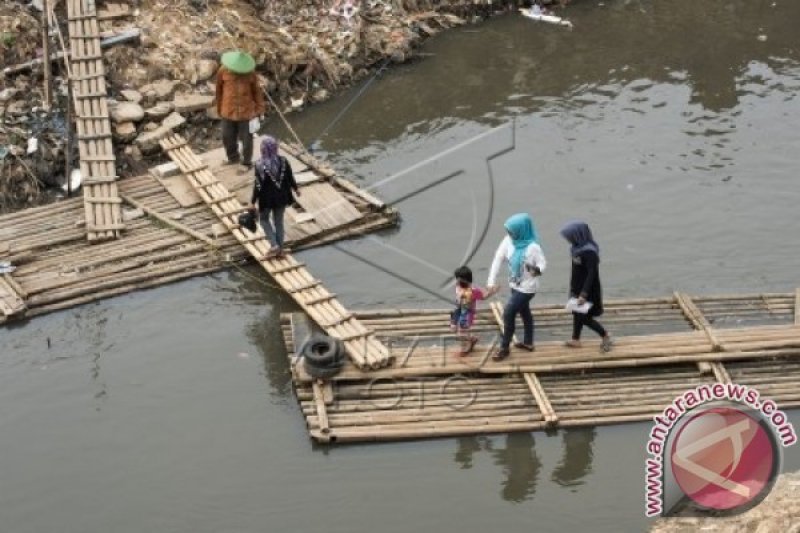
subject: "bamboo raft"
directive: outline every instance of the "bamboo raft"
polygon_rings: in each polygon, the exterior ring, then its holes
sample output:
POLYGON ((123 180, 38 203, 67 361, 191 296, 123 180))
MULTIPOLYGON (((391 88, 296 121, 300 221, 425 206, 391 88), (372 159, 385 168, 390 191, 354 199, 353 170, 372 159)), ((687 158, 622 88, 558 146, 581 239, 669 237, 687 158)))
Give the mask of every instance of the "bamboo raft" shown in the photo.
MULTIPOLYGON (((179 172, 165 178, 163 169, 155 168, 149 174, 118 181, 122 212, 127 219, 127 229, 121 238, 90 245, 85 238, 83 200, 76 198, 0 216, 0 261, 8 261, 18 268, 12 273, 0 276, 0 325, 9 320, 25 318, 224 269, 250 259, 247 251, 200 198, 187 198, 188 182, 179 172)), ((334 199, 349 210, 344 224, 333 214, 318 219, 300 205, 287 212, 286 229, 287 244, 296 250, 313 247, 345 238, 357 236, 393 225, 396 221, 396 212, 374 197, 315 161, 299 153, 295 157, 292 146, 282 145, 281 149, 302 181, 300 185, 307 206, 321 205, 334 199)), ((223 154, 213 151, 202 155, 202 161, 239 197, 250 197, 253 175, 238 176, 233 168, 221 169, 223 154)))
POLYGON ((599 352, 599 340, 587 336, 581 349, 564 349, 562 342, 571 333, 571 317, 560 305, 535 308, 537 348, 535 353, 516 350, 503 362, 493 362, 488 356, 502 329, 494 309, 481 309, 476 317, 474 331, 483 339, 471 356, 462 359, 451 355, 457 344, 449 330, 449 310, 396 310, 355 312, 355 316, 388 344, 396 359, 394 367, 366 373, 349 364, 330 381, 315 380, 306 373, 296 352, 312 328, 301 313, 282 315, 282 329, 288 352, 295 391, 311 437, 320 442, 377 441, 534 430, 550 428, 610 424, 650 420, 683 391, 701 384, 736 383, 752 386, 784 408, 800 406, 800 288, 793 294, 691 298, 681 293, 670 298, 608 301, 602 323, 617 335, 615 349, 608 353, 599 352))
MULTIPOLYGON (((393 361, 389 350, 357 319, 342 306, 335 295, 327 290, 306 268, 305 264, 298 261, 288 254, 281 258, 267 256, 270 245, 260 227, 254 235, 239 228, 238 217, 246 208, 209 169, 181 136, 174 134, 160 141, 162 148, 178 166, 196 192, 213 211, 239 243, 248 251, 271 276, 320 326, 328 334, 342 341, 354 366, 360 369, 375 369, 387 366, 393 361)), ((312 202, 315 208, 311 214, 322 222, 337 216, 343 216, 342 220, 333 220, 338 224, 351 223, 353 214, 359 214, 342 209, 343 205, 330 204, 333 188, 329 183, 320 182, 308 186, 323 188, 326 194, 317 195, 323 198, 322 202, 312 202)), ((302 193, 297 201, 308 204, 302 193)))
POLYGON ((97 242, 117 238, 125 227, 121 214, 121 199, 118 194, 117 179, 108 106, 106 99, 107 91, 95 2, 91 0, 67 0, 67 6, 70 48, 70 80, 74 108, 84 196, 85 228, 89 242, 97 242))

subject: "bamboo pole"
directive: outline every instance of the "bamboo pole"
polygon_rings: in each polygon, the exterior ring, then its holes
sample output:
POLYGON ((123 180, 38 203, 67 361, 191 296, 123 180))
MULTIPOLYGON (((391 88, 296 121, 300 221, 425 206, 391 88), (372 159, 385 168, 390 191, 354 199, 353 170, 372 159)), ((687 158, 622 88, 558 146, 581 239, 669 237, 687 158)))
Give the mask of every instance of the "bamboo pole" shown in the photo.
POLYGON ((318 426, 323 435, 330 433, 330 429, 329 420, 323 394, 321 387, 317 381, 312 384, 313 387, 316 411, 316 414, 319 421, 318 426))
POLYGON ((794 305, 794 322, 795 326, 800 326, 800 288, 796 288, 795 292, 794 305))
POLYGON ((129 196, 121 195, 121 198, 126 202, 141 210, 154 218, 171 227, 205 243, 210 246, 214 246, 214 241, 208 237, 174 220, 167 217, 155 210, 150 208, 141 202, 129 196))
MULTIPOLYGON (((43 58, 50 58, 49 12, 50 13, 48 0, 42 0, 42 9, 41 22, 43 30, 42 45, 43 43, 43 58)), ((51 62, 46 60, 43 63, 44 76, 43 107, 45 111, 50 112, 52 105, 52 73, 51 62)))
POLYGON ((540 382, 534 373, 526 373, 522 375, 527 383, 531 393, 535 399, 537 404, 544 415, 545 420, 548 425, 557 425, 559 417, 555 412, 551 403, 540 382))

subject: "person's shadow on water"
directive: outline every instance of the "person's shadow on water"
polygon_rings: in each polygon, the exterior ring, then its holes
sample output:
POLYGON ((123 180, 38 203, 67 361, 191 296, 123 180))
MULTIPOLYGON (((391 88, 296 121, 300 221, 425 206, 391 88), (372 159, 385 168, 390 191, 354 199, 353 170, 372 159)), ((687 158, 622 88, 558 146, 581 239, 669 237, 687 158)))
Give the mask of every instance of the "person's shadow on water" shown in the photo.
POLYGON ((535 494, 539 474, 542 464, 534 449, 535 443, 533 434, 525 432, 523 433, 511 433, 506 436, 506 445, 504 449, 491 450, 495 459, 495 463, 503 467, 505 479, 502 485, 501 496, 505 501, 517 503, 532 499, 535 494))
POLYGON ((551 480, 565 487, 572 487, 584 484, 583 479, 592 471, 593 451, 593 444, 596 434, 595 428, 565 429, 562 434, 563 442, 563 455, 559 465, 552 471, 551 480))

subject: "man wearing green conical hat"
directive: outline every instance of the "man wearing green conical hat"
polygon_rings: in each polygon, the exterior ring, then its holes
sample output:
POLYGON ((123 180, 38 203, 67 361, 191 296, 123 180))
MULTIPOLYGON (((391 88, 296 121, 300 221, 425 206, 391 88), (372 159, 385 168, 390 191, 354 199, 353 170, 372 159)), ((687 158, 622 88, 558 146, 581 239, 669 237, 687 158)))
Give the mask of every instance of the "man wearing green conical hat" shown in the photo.
POLYGON ((217 72, 216 81, 216 109, 222 121, 222 138, 229 164, 241 163, 245 170, 252 167, 253 137, 249 128, 249 121, 264 114, 266 110, 262 91, 255 73, 255 59, 249 54, 239 50, 225 52, 221 58, 222 65, 217 72), (240 156, 238 145, 240 141, 242 145, 242 152, 240 156))

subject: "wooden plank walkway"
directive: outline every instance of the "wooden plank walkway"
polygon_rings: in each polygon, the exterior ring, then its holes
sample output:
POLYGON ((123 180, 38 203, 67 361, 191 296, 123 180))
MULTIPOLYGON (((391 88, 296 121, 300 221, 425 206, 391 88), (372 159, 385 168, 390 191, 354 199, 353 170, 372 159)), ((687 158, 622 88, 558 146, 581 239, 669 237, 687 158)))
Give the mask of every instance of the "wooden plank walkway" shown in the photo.
POLYGON ((496 305, 478 311, 475 330, 484 340, 465 360, 452 355, 457 343, 448 329, 448 310, 387 310, 355 312, 356 316, 379 337, 391 342, 396 360, 394 367, 365 373, 349 364, 329 382, 319 382, 306 373, 296 352, 304 330, 297 325, 305 320, 301 314, 282 315, 282 326, 297 396, 312 439, 322 442, 375 441, 465 435, 632 422, 652 419, 683 391, 702 384, 737 383, 753 386, 785 408, 800 407, 800 328, 794 322, 800 312, 795 303, 796 293, 779 295, 750 295, 691 298, 677 293, 673 298, 608 301, 602 323, 618 334, 615 349, 607 354, 599 351, 599 342, 588 336, 582 349, 566 349, 562 343, 569 336, 571 317, 561 306, 536 307, 537 352, 514 351, 505 362, 492 362, 488 355, 500 332, 496 305), (690 301, 694 318, 707 327, 697 331, 683 313, 690 301), (710 373, 698 367, 699 361, 712 364, 710 373), (642 336, 642 328, 660 332, 642 336))
POLYGON ((107 91, 95 2, 91 0, 67 0, 67 7, 70 49, 70 79, 74 108, 83 187, 86 234, 89 241, 94 242, 117 238, 125 227, 121 216, 120 199, 117 191, 115 158, 113 149, 111 125, 106 97, 107 91))
POLYGON ((167 154, 179 167, 205 203, 209 205, 225 226, 258 262, 329 335, 342 340, 353 365, 361 369, 375 369, 387 366, 393 361, 389 349, 376 339, 373 332, 365 327, 343 307, 334 294, 330 293, 319 280, 315 279, 303 264, 287 254, 284 258, 266 258, 270 246, 260 228, 256 234, 247 233, 238 227, 238 216, 247 209, 210 171, 207 166, 189 146, 186 140, 175 133, 160 141, 161 146, 167 154))

